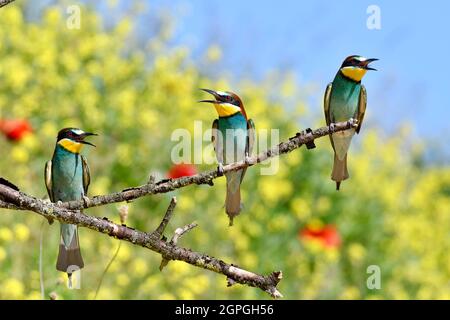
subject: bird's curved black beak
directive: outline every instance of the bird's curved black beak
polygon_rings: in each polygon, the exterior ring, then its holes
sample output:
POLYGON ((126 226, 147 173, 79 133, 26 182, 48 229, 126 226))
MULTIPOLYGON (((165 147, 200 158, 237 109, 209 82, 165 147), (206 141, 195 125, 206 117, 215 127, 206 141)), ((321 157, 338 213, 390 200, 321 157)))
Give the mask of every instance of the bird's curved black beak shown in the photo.
POLYGON ((368 65, 372 62, 377 61, 380 59, 372 58, 370 59, 368 59, 364 61, 364 66, 363 64, 364 69, 369 70, 377 71, 377 69, 371 67, 368 65))
POLYGON ((210 89, 200 88, 200 90, 204 91, 214 96, 215 100, 208 99, 204 100, 200 100, 198 101, 199 103, 203 102, 208 103, 220 103, 219 98, 219 94, 215 91, 210 89))
POLYGON ((84 141, 85 138, 89 136, 98 136, 98 134, 86 132, 82 134, 81 133, 80 138, 78 142, 84 144, 90 145, 94 147, 96 147, 95 145, 87 141, 84 141))

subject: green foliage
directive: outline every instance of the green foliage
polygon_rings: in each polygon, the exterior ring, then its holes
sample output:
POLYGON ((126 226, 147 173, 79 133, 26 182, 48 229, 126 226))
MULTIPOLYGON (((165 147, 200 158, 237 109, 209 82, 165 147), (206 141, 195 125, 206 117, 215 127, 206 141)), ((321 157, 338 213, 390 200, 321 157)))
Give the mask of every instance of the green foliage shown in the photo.
MULTIPOLYGON (((362 298, 428 298, 449 299, 448 281, 450 274, 448 259, 450 214, 450 168, 418 168, 414 163, 413 150, 403 148, 408 133, 405 129, 395 137, 388 137, 375 128, 364 127, 353 146, 349 158, 350 180, 344 182, 339 193, 330 179, 332 152, 327 138, 319 139, 315 150, 301 149, 280 158, 279 172, 272 176, 262 176, 258 167, 249 169, 243 184, 244 211, 230 228, 223 207, 225 192, 225 178, 216 180, 215 186, 193 186, 168 194, 144 198, 131 203, 128 225, 144 230, 156 229, 172 196, 177 195, 179 202, 168 232, 195 220, 200 226, 180 240, 182 245, 212 255, 260 273, 283 269, 284 278, 278 288, 289 299, 337 298, 341 299, 362 298), (306 225, 331 224, 336 224, 342 239, 342 246, 328 249, 313 241, 302 241, 297 234, 306 225), (366 285, 368 265, 380 265, 382 275, 381 290, 368 290, 366 285)), ((214 108, 196 103, 204 95, 197 89, 202 87, 236 91, 243 99, 248 113, 259 129, 280 128, 280 139, 286 139, 301 128, 323 126, 324 120, 306 124, 308 106, 302 102, 302 93, 291 77, 269 77, 260 83, 243 81, 231 86, 227 78, 211 79, 203 75, 189 57, 189 48, 166 46, 167 30, 163 29, 143 49, 131 48, 127 40, 132 33, 133 17, 126 17, 110 30, 104 30, 96 13, 84 7, 81 29, 66 29, 65 11, 58 7, 50 7, 37 22, 27 22, 17 5, 1 8, 0 23, 0 113, 2 118, 25 118, 33 124, 34 133, 15 143, 0 138, 0 174, 19 185, 24 192, 43 198, 46 193, 43 177, 44 164, 52 155, 57 132, 61 127, 74 126, 101 134, 93 141, 98 147, 84 149, 93 174, 89 195, 103 194, 145 183, 152 171, 162 178, 171 166, 170 153, 175 143, 170 140, 172 130, 183 127, 193 132, 193 120, 203 120, 203 129, 209 128, 216 115, 214 108)), ((269 298, 258 289, 241 286, 226 287, 225 277, 179 262, 171 262, 163 272, 159 272, 160 255, 125 242, 105 278, 98 298, 113 299, 269 298)), ((40 299, 38 261, 42 218, 35 214, 8 211, 1 209, 0 214, 0 298, 40 299)), ((80 290, 68 290, 64 284, 65 276, 55 270, 59 227, 44 225, 44 276, 46 293, 55 292, 63 299, 92 299, 101 275, 119 241, 85 229, 80 230, 82 251, 86 263, 80 290)), ((90 209, 86 213, 119 221, 118 204, 90 209)), ((205 55, 205 62, 212 65, 221 57, 220 49, 214 45, 205 55)), ((199 171, 213 166, 201 165, 199 171)))

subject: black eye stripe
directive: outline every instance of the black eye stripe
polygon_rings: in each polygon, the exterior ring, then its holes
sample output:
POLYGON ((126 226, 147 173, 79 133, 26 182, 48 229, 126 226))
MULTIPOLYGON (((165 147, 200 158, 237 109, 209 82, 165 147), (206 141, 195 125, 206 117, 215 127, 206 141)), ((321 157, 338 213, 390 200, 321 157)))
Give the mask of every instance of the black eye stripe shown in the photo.
POLYGON ((348 67, 359 66, 361 63, 362 62, 358 60, 355 58, 352 58, 345 60, 342 66, 343 67, 348 67))

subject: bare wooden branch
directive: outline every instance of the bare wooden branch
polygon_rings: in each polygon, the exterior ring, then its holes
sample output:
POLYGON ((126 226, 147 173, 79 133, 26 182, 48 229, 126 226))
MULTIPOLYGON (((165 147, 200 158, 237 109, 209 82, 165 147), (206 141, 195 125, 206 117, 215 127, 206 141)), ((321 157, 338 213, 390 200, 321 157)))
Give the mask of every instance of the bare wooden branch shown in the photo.
POLYGON ((174 235, 171 240, 170 242, 175 245, 176 245, 179 239, 180 238, 185 234, 194 228, 198 226, 198 224, 196 223, 191 223, 181 228, 177 228, 175 231, 174 235))
MULTIPOLYGON (((7 185, 0 183, 0 208, 16 210, 28 210, 39 214, 49 220, 55 219, 65 223, 74 224, 147 248, 162 255, 164 261, 176 260, 183 261, 192 265, 225 275, 229 286, 238 283, 260 288, 275 298, 283 297, 277 289, 277 285, 282 278, 281 271, 272 272, 269 276, 262 275, 248 271, 213 257, 178 246, 176 241, 184 234, 196 226, 196 224, 191 224, 177 229, 170 242, 163 235, 164 231, 172 216, 176 205, 176 198, 172 199, 163 219, 157 229, 152 233, 148 233, 131 228, 123 224, 119 225, 105 218, 102 219, 87 215, 79 210, 87 208, 136 199, 148 195, 167 192, 193 184, 212 184, 212 180, 219 176, 217 170, 200 173, 193 176, 174 179, 165 179, 155 183, 153 178, 145 185, 128 189, 107 195, 96 196, 78 201, 52 203, 34 197, 14 189, 7 185)), ((288 153, 304 145, 314 148, 314 139, 357 126, 356 120, 351 120, 334 124, 314 130, 309 130, 298 133, 287 141, 281 143, 275 147, 265 151, 256 156, 250 157, 245 161, 236 162, 223 167, 224 173, 254 165, 279 155, 288 153)))
MULTIPOLYGON (((260 288, 265 291, 269 292, 275 292, 277 283, 271 275, 266 276, 247 271, 246 273, 241 272, 232 265, 203 253, 193 251, 189 249, 177 246, 176 244, 161 238, 159 232, 148 233, 133 229, 125 225, 119 225, 105 218, 102 219, 87 215, 79 211, 74 211, 62 208, 53 203, 49 203, 12 189, 7 186, 0 185, 0 194, 7 203, 12 203, 24 210, 29 210, 37 213, 47 218, 52 218, 66 223, 73 224, 103 233, 115 238, 129 242, 144 247, 161 254, 167 261, 174 260, 183 261, 192 265, 218 273, 222 274, 238 283, 260 288)), ((179 236, 188 229, 192 229, 191 224, 189 227, 179 232, 179 236)))
POLYGON ((163 218, 163 219, 158 227, 155 232, 162 236, 164 232, 166 227, 172 216, 177 202, 176 197, 172 197, 171 201, 167 209, 164 217, 163 218))

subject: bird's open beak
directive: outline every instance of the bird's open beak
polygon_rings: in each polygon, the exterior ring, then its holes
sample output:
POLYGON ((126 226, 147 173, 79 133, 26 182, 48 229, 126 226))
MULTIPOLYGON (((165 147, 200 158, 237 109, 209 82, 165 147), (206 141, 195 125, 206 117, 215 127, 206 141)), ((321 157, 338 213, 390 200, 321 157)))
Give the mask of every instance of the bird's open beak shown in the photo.
POLYGON ((81 135, 80 136, 80 140, 77 142, 84 144, 90 145, 94 147, 96 147, 95 145, 87 141, 84 141, 85 138, 89 136, 97 136, 98 134, 86 132, 81 135))
POLYGON ((208 99, 204 100, 200 100, 197 102, 216 103, 220 103, 219 98, 219 94, 215 91, 210 89, 200 88, 200 90, 204 91, 214 96, 215 100, 208 99))
POLYGON ((363 66, 366 70, 370 70, 377 71, 377 69, 371 67, 368 65, 372 62, 377 61, 380 59, 372 58, 370 59, 368 59, 364 61, 364 65, 363 66))

